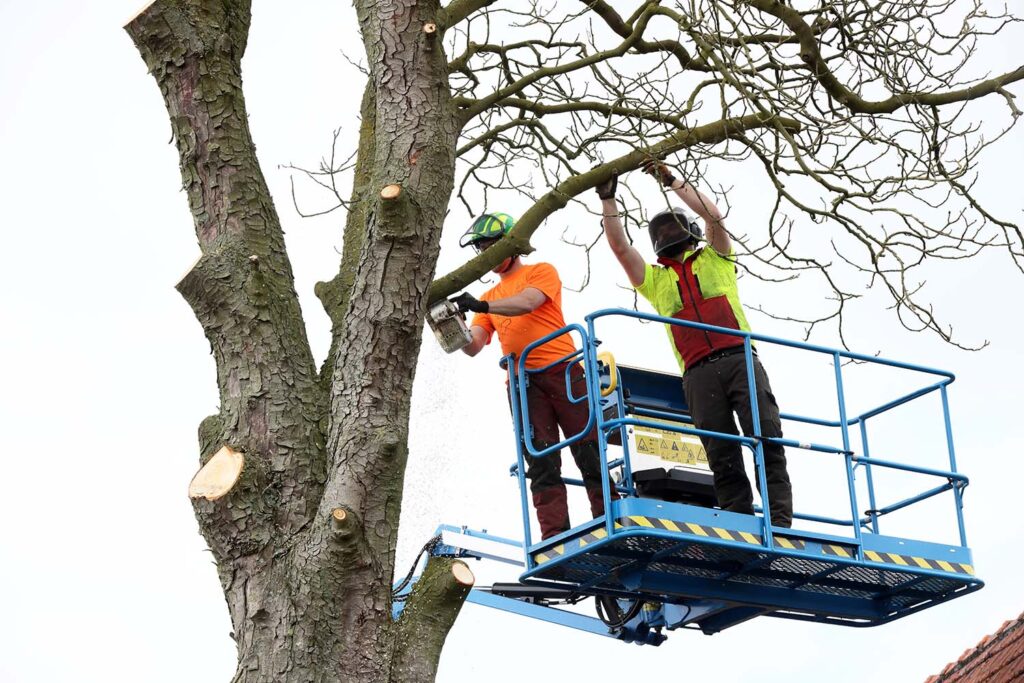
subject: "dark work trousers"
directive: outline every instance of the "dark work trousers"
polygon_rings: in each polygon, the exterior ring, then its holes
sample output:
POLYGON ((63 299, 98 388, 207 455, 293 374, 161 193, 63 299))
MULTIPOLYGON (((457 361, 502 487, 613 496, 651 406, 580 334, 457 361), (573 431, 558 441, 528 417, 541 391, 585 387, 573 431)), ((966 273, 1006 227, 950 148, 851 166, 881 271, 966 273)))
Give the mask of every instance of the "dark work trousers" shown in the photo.
MULTIPOLYGON (((533 448, 541 450, 560 441, 558 427, 566 438, 580 433, 586 426, 588 418, 587 402, 571 403, 566 393, 565 368, 564 362, 543 372, 528 374, 526 398, 533 435, 533 448)), ((530 481, 530 488, 543 540, 570 528, 565 484, 562 480, 560 450, 543 457, 531 457, 523 451, 527 467, 526 476, 530 481)), ((571 445, 570 450, 581 473, 593 516, 597 517, 604 514, 599 450, 596 439, 596 429, 592 428, 585 438, 571 445)), ((573 395, 578 398, 587 394, 583 372, 578 364, 573 364, 570 371, 573 395)))
MULTIPOLYGON (((684 371, 683 388, 696 429, 739 435, 733 413, 737 413, 744 435, 753 436, 753 423, 744 353, 740 352, 697 363, 684 371)), ((753 502, 749 479, 745 472, 742 445, 738 442, 701 436, 714 477, 715 492, 722 509, 753 515, 753 502)), ((775 526, 790 527, 792 522, 792 493, 783 446, 765 441, 763 447, 771 523, 775 526)), ((768 437, 782 437, 780 414, 766 372, 755 355, 753 361, 761 434, 768 437)))

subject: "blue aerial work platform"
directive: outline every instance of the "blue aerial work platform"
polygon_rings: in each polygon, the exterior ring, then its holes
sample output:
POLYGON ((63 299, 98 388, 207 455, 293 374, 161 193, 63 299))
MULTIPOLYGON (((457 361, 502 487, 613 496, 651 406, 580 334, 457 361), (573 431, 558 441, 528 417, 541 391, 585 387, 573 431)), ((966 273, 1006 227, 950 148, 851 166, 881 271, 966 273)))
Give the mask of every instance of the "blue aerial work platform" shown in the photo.
POLYGON ((690 627, 712 634, 760 615, 854 626, 879 625, 980 589, 965 535, 961 497, 969 480, 957 471, 946 391, 954 375, 938 370, 824 347, 618 309, 606 309, 586 316, 586 326, 571 325, 528 346, 519 358, 505 358, 519 459, 513 470, 519 481, 524 529, 523 543, 454 527, 441 527, 447 537, 434 553, 496 559, 524 566, 519 582, 472 590, 469 601, 642 644, 661 644, 663 628, 690 627), (753 387, 752 340, 761 345, 775 344, 830 357, 834 370, 836 416, 823 418, 782 413, 784 423, 834 429, 835 444, 761 437, 755 392, 749 392, 756 434, 745 436, 700 431, 690 423, 679 376, 616 365, 610 355, 598 353, 597 321, 613 316, 695 327, 737 336, 744 344, 749 386, 753 387), (796 528, 773 527, 765 503, 754 516, 715 508, 709 475, 691 471, 681 482, 662 479, 667 488, 645 487, 633 466, 629 428, 735 440, 752 452, 762 501, 767 501, 762 445, 766 440, 839 458, 845 469, 849 516, 841 518, 794 512, 796 528), (539 543, 532 542, 524 454, 543 458, 593 433, 595 429, 605 467, 603 482, 606 515, 539 543), (586 429, 540 451, 533 446, 525 391, 532 372, 524 364, 530 352, 567 331, 578 337, 578 351, 559 362, 584 363, 587 393, 573 398, 587 406, 590 417, 586 429), (868 448, 869 422, 899 406, 935 392, 941 398, 942 422, 914 428, 943 430, 946 446, 940 469, 872 457, 868 448), (913 372, 927 379, 924 386, 858 414, 848 414, 843 385, 843 366, 850 361, 913 372), (948 492, 955 512, 959 544, 948 545, 881 534, 879 518, 948 492), (899 471, 942 482, 911 497, 879 507, 873 477, 874 468, 899 471), (554 607, 597 596, 603 621, 554 607), (501 551, 468 549, 470 539, 482 540, 501 551), (801 521, 837 529, 829 533, 800 529, 801 521), (859 500, 855 477, 862 472, 867 501, 859 500), (662 489, 678 494, 649 497, 662 489))

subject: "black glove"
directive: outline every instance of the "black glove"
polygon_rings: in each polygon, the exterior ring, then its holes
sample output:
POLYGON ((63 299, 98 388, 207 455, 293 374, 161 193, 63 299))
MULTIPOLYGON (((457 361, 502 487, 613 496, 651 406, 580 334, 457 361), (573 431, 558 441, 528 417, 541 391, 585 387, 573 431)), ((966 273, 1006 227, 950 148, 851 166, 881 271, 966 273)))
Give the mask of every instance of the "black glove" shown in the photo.
POLYGON ((615 198, 617 189, 618 174, 614 173, 610 179, 596 186, 595 189, 600 199, 605 200, 615 198))
POLYGON ((643 165, 642 170, 656 179, 665 187, 670 187, 675 182, 676 178, 671 172, 667 165, 660 160, 652 159, 643 165))
POLYGON ((476 313, 486 313, 490 310, 488 302, 478 300, 470 294, 465 292, 449 300, 458 306, 459 310, 464 313, 468 311, 476 313))

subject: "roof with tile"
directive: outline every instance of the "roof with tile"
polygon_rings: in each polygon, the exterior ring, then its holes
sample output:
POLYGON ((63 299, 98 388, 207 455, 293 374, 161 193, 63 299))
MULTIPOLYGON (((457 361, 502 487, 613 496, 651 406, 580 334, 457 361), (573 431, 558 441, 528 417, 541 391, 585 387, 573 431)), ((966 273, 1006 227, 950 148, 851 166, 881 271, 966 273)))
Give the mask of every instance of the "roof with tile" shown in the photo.
POLYGON ((958 660, 950 663, 938 674, 929 677, 924 683, 1007 683, 1024 680, 1024 613, 1015 619, 1006 621, 994 634, 986 636, 975 646, 965 651, 958 660))

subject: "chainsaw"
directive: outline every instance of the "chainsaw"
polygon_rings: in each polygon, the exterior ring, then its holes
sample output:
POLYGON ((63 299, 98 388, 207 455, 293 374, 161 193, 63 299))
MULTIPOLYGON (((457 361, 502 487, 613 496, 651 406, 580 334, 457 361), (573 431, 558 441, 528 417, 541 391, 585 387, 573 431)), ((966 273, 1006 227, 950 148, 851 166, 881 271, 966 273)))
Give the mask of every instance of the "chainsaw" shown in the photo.
POLYGON ((438 342, 446 353, 452 353, 468 345, 472 339, 471 334, 462 314, 457 306, 446 298, 430 306, 426 317, 428 325, 434 333, 438 342))

